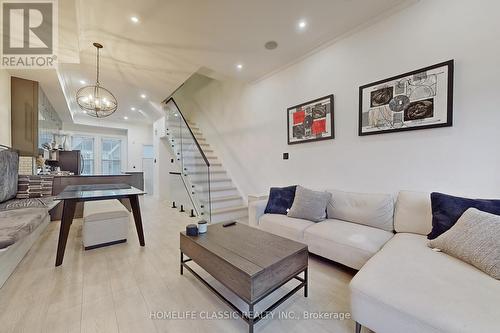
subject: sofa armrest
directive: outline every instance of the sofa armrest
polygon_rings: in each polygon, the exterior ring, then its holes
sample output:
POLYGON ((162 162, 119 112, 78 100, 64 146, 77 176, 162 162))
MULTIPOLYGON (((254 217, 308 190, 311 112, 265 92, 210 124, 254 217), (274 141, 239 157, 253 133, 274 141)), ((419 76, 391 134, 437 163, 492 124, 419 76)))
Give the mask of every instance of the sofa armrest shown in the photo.
POLYGON ((260 217, 265 214, 264 213, 265 209, 267 205, 267 199, 265 200, 261 200, 250 202, 248 206, 249 225, 254 227, 258 227, 260 217))

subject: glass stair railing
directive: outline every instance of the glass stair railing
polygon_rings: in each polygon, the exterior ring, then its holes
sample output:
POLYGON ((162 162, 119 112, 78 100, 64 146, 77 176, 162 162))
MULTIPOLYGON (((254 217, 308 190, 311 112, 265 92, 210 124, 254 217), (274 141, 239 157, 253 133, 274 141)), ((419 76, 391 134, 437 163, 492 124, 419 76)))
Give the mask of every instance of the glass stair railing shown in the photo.
POLYGON ((210 161, 202 148, 208 146, 203 139, 198 140, 193 130, 188 123, 177 104, 173 98, 169 98, 164 104, 165 118, 165 126, 166 136, 180 166, 182 180, 194 206, 197 215, 208 222, 211 223, 211 166, 216 166, 216 164, 211 165, 210 161), (197 186, 191 183, 196 180, 197 186))

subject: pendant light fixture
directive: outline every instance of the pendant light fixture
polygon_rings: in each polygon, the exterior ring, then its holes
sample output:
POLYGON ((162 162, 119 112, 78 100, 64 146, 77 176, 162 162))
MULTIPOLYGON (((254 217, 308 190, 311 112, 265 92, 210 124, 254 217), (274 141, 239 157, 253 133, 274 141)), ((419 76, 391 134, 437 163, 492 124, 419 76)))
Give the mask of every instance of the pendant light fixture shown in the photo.
POLYGON ((97 50, 97 63, 96 67, 97 71, 96 80, 95 84, 83 87, 78 90, 76 96, 76 100, 81 109, 85 111, 89 115, 93 117, 102 118, 107 117, 114 113, 117 109, 117 101, 113 94, 108 90, 100 85, 99 78, 99 64, 100 66, 99 51, 104 47, 98 43, 92 43, 97 50))

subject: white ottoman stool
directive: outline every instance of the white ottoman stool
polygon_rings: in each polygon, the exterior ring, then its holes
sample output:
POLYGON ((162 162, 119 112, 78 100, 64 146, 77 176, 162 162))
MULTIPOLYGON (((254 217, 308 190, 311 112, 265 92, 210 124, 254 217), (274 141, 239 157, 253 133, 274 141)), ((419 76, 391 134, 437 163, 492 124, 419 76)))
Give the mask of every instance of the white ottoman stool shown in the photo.
POLYGON ((83 222, 83 229, 82 233, 83 243, 85 250, 126 242, 128 231, 128 226, 130 218, 130 212, 117 200, 104 200, 100 201, 88 201, 84 203, 83 222))

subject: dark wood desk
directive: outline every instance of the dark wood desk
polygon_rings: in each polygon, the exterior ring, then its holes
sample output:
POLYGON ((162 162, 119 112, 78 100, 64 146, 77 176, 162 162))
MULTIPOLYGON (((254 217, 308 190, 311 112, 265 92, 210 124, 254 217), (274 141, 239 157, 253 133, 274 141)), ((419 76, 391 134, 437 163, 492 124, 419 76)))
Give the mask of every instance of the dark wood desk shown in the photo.
POLYGON ((119 199, 128 199, 132 210, 140 245, 145 246, 141 214, 138 196, 146 193, 127 184, 97 184, 95 185, 75 185, 67 186, 64 191, 58 194, 55 199, 63 202, 63 210, 60 228, 55 266, 60 266, 63 261, 67 240, 72 222, 75 214, 75 207, 78 202, 119 199))
POLYGON ((180 248, 181 252, 180 269, 182 275, 184 267, 188 270, 245 320, 249 325, 249 332, 252 333, 255 324, 291 296, 304 287, 304 296, 307 297, 308 279, 307 275, 308 263, 308 250, 307 245, 300 243, 254 228, 239 223, 225 228, 220 224, 208 226, 208 231, 198 236, 187 236, 185 232, 180 232, 180 248), (239 309, 190 267, 187 263, 191 260, 197 264, 249 305, 248 313, 239 309), (261 313, 257 315, 254 311, 254 305, 291 280, 297 280, 301 283, 261 313), (189 259, 184 259, 184 255, 188 255, 189 259), (303 277, 299 276, 303 272, 303 277))

